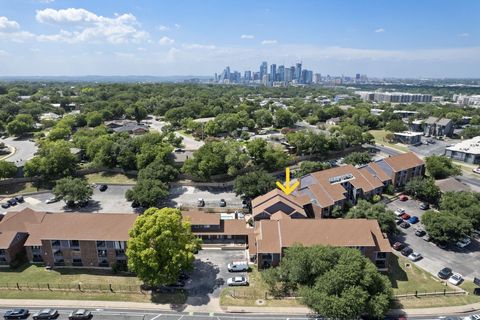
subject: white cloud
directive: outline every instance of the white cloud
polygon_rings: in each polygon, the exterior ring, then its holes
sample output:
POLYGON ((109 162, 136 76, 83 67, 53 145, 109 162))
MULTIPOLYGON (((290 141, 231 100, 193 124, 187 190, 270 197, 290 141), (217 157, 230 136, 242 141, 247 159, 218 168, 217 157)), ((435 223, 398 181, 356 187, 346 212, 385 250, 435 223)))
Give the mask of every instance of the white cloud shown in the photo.
POLYGON ((159 41, 160 46, 161 45, 165 45, 166 46, 171 45, 175 42, 174 39, 172 39, 166 36, 162 37, 159 41))
POLYGON ((216 46, 214 45, 195 44, 194 44, 184 44, 183 47, 187 49, 203 49, 212 50, 216 49, 216 46))
POLYGON ((18 30, 20 27, 20 26, 16 21, 10 20, 6 17, 4 16, 0 16, 0 31, 18 30))
POLYGON ((264 40, 260 43, 262 43, 262 45, 277 44, 277 40, 264 40))
POLYGON ((170 28, 168 26, 162 25, 160 25, 156 28, 160 31, 168 31, 170 28))
POLYGON ((375 29, 374 32, 377 33, 381 33, 385 32, 385 29, 383 28, 377 28, 379 29, 375 29))
POLYGON ((254 39, 255 37, 254 35, 250 35, 244 34, 239 37, 242 39, 254 39))
POLYGON ((56 10, 50 8, 42 10, 38 10, 36 14, 36 20, 41 23, 57 25, 61 25, 66 28, 71 26, 70 30, 61 29, 58 34, 46 35, 38 35, 38 41, 53 41, 75 43, 93 41, 100 42, 105 41, 116 44, 133 42, 137 43, 143 41, 148 40, 149 34, 145 31, 139 29, 139 24, 135 16, 129 13, 121 14, 115 14, 113 18, 101 16, 87 10, 80 8, 72 8, 56 10))
POLYGON ((179 24, 174 24, 174 26, 176 29, 180 29, 181 27, 181 25, 179 24))
POLYGON ((471 34, 464 32, 466 33, 461 33, 457 36, 462 37, 469 37, 470 35, 471 34))

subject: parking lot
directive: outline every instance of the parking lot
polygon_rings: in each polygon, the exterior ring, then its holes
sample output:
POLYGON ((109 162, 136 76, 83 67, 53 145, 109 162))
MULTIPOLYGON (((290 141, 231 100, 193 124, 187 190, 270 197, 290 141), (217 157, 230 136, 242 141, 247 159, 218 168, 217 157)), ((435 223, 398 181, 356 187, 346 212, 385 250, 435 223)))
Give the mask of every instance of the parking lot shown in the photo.
MULTIPOLYGON (((421 227, 421 221, 407 229, 398 228, 400 232, 392 242, 398 241, 403 242, 417 252, 421 253, 424 258, 414 263, 422 268, 435 275, 444 267, 448 267, 452 268, 454 272, 460 273, 463 277, 471 280, 475 277, 480 277, 480 245, 474 238, 470 245, 463 249, 458 248, 451 244, 447 249, 442 249, 432 242, 428 242, 415 235, 415 229, 421 227)), ((419 209, 420 201, 410 200, 403 202, 397 200, 386 205, 394 211, 398 208, 404 208, 409 215, 421 217, 425 211, 419 209)))
POLYGON ((409 145, 408 148, 412 151, 419 155, 425 156, 440 155, 444 155, 445 149, 448 145, 456 143, 457 142, 449 141, 438 140, 431 138, 427 138, 423 137, 421 142, 424 142, 428 140, 432 140, 435 142, 433 143, 426 144, 424 143, 418 146, 409 145))
POLYGON ((219 203, 220 199, 224 199, 226 203, 226 208, 242 208, 241 198, 237 197, 232 189, 227 187, 223 188, 204 187, 180 186, 175 186, 170 189, 170 196, 167 202, 169 206, 176 206, 183 205, 189 207, 196 207, 199 198, 203 198, 205 202, 205 207, 210 207, 214 208, 219 207, 219 203))

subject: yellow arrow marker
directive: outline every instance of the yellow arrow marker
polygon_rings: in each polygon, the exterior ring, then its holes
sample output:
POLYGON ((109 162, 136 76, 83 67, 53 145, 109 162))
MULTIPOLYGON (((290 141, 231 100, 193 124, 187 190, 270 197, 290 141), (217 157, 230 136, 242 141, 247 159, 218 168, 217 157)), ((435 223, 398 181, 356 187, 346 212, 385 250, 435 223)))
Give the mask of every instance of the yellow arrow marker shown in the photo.
POLYGON ((276 183, 277 187, 283 191, 286 195, 289 195, 291 193, 299 186, 300 182, 298 181, 297 181, 292 185, 290 185, 290 169, 288 166, 286 169, 286 178, 285 185, 278 181, 276 183))

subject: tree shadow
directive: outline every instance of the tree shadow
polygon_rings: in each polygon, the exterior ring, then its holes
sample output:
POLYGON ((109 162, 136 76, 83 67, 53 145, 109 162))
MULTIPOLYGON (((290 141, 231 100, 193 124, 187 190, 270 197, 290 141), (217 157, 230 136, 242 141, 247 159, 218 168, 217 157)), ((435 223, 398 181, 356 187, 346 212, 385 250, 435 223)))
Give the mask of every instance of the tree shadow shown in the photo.
POLYGON ((64 205, 62 209, 66 212, 87 212, 89 213, 99 211, 103 209, 103 208, 100 203, 100 201, 94 200, 89 200, 88 204, 87 205, 83 207, 78 205, 72 206, 64 205))
POLYGON ((387 275, 391 283, 393 289, 394 288, 398 288, 398 282, 400 281, 405 282, 403 281, 408 281, 408 276, 407 274, 400 265, 399 259, 396 255, 392 254, 391 254, 389 258, 389 270, 387 275))

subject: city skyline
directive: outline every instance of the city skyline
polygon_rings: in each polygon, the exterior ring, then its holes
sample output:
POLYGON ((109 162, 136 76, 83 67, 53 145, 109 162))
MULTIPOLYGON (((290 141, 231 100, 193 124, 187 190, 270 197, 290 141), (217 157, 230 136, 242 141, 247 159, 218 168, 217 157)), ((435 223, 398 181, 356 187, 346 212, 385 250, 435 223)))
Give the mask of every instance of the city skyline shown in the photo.
POLYGON ((301 61, 315 72, 334 75, 362 73, 374 77, 419 77, 442 78, 479 77, 480 53, 480 29, 475 15, 480 8, 480 2, 468 1, 403 1, 399 3, 368 1, 357 2, 351 0, 333 3, 325 1, 244 1, 237 3, 218 1, 201 2, 193 1, 171 2, 140 1, 132 2, 105 1, 23 0, 13 2, 0 0, 0 76, 61 75, 73 76, 90 75, 142 75, 165 76, 178 75, 207 76, 220 71, 226 66, 235 64, 235 70, 252 70, 260 61, 275 61, 276 66, 289 66, 301 61))

